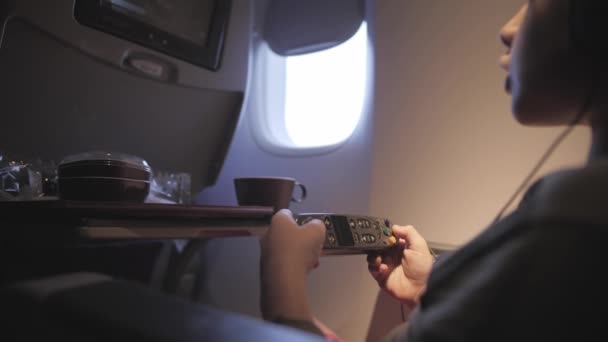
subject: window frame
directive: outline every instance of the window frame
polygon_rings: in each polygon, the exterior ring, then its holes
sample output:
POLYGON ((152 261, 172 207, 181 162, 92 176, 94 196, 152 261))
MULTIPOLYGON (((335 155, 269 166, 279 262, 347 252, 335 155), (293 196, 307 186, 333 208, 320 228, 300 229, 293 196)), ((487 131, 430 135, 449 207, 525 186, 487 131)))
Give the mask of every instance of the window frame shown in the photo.
POLYGON ((336 150, 348 142, 357 132, 369 114, 372 96, 373 72, 373 47, 370 41, 370 29, 367 22, 363 21, 362 25, 366 25, 367 49, 364 91, 364 98, 358 120, 351 134, 343 140, 336 143, 319 146, 300 146, 288 143, 291 139, 288 134, 285 123, 286 77, 286 56, 280 56, 274 53, 265 41, 260 39, 257 43, 254 55, 252 91, 250 95, 252 97, 250 111, 250 126, 255 142, 265 151, 282 156, 306 156, 327 154, 336 150))

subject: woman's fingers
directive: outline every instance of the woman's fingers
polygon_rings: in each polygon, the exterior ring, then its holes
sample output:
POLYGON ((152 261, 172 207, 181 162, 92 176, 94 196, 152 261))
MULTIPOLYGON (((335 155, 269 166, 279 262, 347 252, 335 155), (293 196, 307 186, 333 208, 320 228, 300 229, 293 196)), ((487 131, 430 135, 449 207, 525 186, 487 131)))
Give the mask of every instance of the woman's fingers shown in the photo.
POLYGON ((424 239, 412 225, 405 226, 393 225, 392 230, 394 235, 399 239, 399 243, 402 244, 401 239, 403 239, 408 249, 419 251, 428 250, 427 242, 424 239))

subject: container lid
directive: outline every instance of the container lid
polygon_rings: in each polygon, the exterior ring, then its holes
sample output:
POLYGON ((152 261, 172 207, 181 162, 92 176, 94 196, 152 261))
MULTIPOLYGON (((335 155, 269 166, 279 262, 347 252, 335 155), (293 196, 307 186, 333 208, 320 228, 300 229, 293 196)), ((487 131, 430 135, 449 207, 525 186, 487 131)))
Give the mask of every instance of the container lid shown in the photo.
POLYGON ((95 151, 89 151, 83 153, 71 155, 66 157, 59 163, 58 167, 61 168, 61 167, 84 164, 96 164, 101 163, 106 164, 117 164, 148 171, 151 171, 151 168, 145 160, 139 157, 119 152, 95 151))

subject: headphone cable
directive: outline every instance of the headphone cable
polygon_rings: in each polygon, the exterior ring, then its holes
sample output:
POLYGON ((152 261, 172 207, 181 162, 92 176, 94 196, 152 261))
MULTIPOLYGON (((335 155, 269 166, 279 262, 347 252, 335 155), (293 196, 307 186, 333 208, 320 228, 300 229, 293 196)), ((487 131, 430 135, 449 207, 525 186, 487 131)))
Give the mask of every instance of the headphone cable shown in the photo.
MULTIPOLYGON (((594 91, 592 91, 590 96, 588 96, 580 111, 575 118, 556 138, 522 182, 517 189, 498 213, 492 223, 492 225, 499 221, 505 212, 517 197, 528 185, 533 178, 557 148, 583 118, 589 109, 592 103, 594 91)), ((402 322, 406 322, 406 317, 403 303, 400 303, 400 310, 402 322)), ((593 88, 595 91, 595 86, 593 88)))
POLYGON ((597 82, 596 77, 593 77, 592 82, 592 90, 586 100, 583 104, 579 112, 572 122, 555 138, 553 142, 548 148, 525 178, 517 189, 501 209, 492 222, 492 225, 498 222, 502 217, 505 212, 524 189, 526 189, 528 185, 540 169, 553 153, 584 117, 590 108, 593 102, 597 82))

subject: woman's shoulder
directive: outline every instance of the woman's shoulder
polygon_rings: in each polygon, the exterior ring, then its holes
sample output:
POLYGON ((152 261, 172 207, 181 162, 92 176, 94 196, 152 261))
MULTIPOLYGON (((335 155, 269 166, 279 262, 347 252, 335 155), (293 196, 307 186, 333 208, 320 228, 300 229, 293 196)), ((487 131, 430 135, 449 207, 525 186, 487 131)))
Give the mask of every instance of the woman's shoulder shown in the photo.
POLYGON ((608 160, 601 160, 590 163, 581 168, 558 171, 543 178, 535 188, 532 196, 525 203, 527 214, 532 221, 558 221, 579 222, 593 224, 608 225, 608 160))

